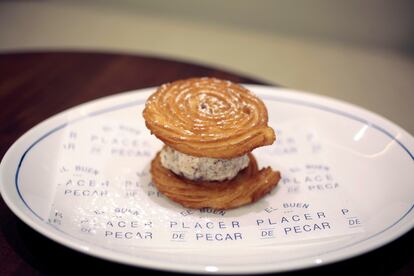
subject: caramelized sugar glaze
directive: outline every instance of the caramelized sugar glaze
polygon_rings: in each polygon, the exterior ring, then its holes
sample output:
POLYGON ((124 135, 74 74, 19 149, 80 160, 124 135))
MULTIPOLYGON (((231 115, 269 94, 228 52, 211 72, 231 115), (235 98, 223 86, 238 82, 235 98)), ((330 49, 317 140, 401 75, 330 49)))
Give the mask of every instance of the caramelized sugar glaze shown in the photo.
POLYGON ((255 148, 273 143, 275 139, 275 134, 272 128, 268 127, 268 115, 264 103, 249 91, 241 86, 231 82, 212 78, 196 78, 177 81, 162 85, 148 100, 143 113, 147 126, 153 134, 169 146, 183 153, 194 156, 228 159, 243 155, 250 152, 255 148))

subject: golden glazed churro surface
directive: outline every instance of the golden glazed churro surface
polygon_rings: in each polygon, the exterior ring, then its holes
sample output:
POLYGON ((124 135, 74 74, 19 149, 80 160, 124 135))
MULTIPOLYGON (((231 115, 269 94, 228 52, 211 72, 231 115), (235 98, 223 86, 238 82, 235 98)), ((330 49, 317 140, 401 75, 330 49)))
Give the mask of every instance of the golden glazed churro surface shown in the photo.
POLYGON ((275 139, 275 134, 272 128, 268 127, 268 116, 266 108, 263 102, 248 90, 237 84, 228 81, 211 78, 192 78, 194 79, 181 80, 162 85, 147 101, 143 114, 147 126, 153 134, 169 146, 180 152, 193 156, 229 159, 251 152, 255 148, 273 143, 275 139))

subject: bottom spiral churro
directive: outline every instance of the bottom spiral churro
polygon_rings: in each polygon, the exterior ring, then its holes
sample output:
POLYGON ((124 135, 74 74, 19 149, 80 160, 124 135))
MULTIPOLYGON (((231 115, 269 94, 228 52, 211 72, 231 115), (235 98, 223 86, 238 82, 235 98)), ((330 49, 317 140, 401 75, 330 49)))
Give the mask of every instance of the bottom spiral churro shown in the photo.
POLYGON ((193 181, 177 175, 162 166, 159 152, 151 164, 151 173, 153 181, 159 191, 172 200, 188 208, 199 208, 208 207, 218 209, 228 209, 237 207, 251 203, 256 201, 269 192, 274 188, 280 179, 280 173, 274 171, 270 168, 258 169, 256 160, 250 152, 248 155, 250 161, 248 167, 243 170, 233 179, 224 181, 193 181))

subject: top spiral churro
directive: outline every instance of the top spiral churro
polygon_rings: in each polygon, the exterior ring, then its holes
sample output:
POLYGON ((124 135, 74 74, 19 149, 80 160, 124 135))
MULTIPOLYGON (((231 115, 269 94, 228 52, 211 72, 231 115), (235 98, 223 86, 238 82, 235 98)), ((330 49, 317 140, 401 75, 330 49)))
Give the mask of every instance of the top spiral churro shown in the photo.
POLYGON ((263 102, 249 91, 241 86, 231 82, 212 78, 194 78, 192 79, 182 80, 162 85, 147 101, 143 114, 147 126, 153 134, 170 147, 178 151, 192 156, 229 159, 249 153, 255 148, 273 143, 275 139, 275 134, 272 128, 268 127, 268 116, 266 108, 263 102))

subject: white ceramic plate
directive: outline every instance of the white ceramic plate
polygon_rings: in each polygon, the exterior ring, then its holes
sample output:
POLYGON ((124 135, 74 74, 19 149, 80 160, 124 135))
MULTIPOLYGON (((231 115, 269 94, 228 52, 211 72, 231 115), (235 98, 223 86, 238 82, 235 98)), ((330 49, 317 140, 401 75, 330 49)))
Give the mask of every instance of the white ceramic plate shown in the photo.
POLYGON ((286 271, 335 262, 368 252, 398 238, 414 226, 414 169, 413 164, 414 138, 398 126, 375 114, 355 106, 332 99, 280 88, 249 85, 246 86, 263 99, 269 111, 269 123, 278 133, 278 143, 254 151, 260 166, 269 165, 281 171, 283 178, 275 190, 257 203, 241 208, 224 212, 208 209, 190 211, 171 202, 157 192, 152 184, 148 171, 150 161, 162 144, 146 130, 141 114, 146 99, 155 89, 146 89, 108 97, 83 104, 52 117, 33 128, 12 145, 1 162, 1 193, 6 203, 17 216, 34 229, 53 240, 83 253, 126 264, 165 270, 198 273, 252 273, 286 271))

